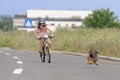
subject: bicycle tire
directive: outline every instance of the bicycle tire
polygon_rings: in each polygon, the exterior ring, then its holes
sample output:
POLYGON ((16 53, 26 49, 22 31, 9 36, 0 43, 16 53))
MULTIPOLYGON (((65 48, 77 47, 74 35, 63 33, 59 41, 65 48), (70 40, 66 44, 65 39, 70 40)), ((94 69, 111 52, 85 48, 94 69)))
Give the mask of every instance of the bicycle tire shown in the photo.
POLYGON ((41 61, 44 62, 45 62, 45 51, 42 51, 41 57, 41 61))
POLYGON ((51 57, 49 47, 46 47, 46 53, 47 55, 46 56, 48 63, 51 63, 51 57))

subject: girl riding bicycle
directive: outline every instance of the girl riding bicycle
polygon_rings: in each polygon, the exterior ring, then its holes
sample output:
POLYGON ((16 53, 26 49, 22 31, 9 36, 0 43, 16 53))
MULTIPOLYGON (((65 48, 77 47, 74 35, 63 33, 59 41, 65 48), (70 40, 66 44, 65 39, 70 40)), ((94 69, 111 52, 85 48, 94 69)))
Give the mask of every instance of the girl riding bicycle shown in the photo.
MULTIPOLYGON (((48 36, 48 32, 49 32, 51 37, 55 36, 54 35, 53 31, 51 30, 46 26, 45 19, 43 19, 41 18, 38 22, 38 26, 37 27, 34 31, 34 36, 35 38, 40 40, 40 51, 39 52, 41 57, 42 45, 42 40, 41 42, 40 37, 44 37, 48 36)), ((51 43, 51 42, 49 38, 48 37, 47 42, 49 46, 50 49, 51 43)))

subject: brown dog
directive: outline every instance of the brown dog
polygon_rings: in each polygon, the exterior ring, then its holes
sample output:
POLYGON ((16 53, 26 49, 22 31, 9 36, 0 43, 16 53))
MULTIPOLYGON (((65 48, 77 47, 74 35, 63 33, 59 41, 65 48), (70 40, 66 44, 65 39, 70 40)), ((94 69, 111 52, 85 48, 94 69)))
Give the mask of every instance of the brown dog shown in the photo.
POLYGON ((94 64, 99 65, 97 64, 98 60, 98 52, 95 50, 90 50, 89 52, 89 56, 87 58, 87 64, 94 64))

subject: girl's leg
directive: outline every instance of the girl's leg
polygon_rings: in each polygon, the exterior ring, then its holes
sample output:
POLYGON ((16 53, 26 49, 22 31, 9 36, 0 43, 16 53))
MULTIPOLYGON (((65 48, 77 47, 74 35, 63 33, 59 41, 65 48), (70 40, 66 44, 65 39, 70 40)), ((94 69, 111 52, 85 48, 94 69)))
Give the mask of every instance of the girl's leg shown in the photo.
POLYGON ((47 42, 49 46, 50 49, 51 46, 51 40, 49 39, 47 39, 47 42))

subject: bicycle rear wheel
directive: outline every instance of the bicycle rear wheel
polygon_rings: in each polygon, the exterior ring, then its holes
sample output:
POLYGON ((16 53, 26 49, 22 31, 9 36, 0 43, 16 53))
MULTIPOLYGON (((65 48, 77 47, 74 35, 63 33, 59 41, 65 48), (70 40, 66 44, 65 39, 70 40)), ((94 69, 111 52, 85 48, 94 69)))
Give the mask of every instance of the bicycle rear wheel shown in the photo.
POLYGON ((46 53, 47 55, 46 56, 48 63, 51 63, 51 57, 49 47, 46 47, 46 53))

